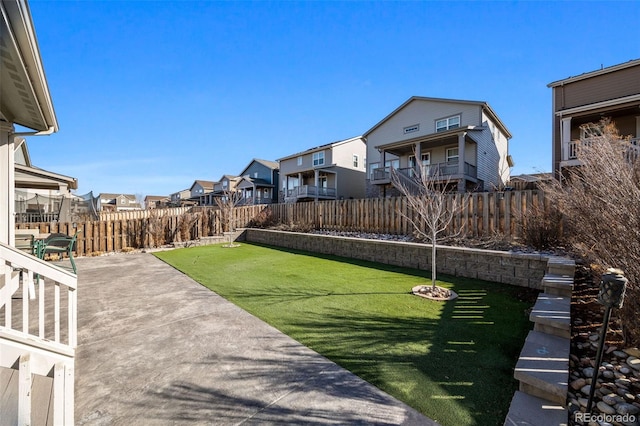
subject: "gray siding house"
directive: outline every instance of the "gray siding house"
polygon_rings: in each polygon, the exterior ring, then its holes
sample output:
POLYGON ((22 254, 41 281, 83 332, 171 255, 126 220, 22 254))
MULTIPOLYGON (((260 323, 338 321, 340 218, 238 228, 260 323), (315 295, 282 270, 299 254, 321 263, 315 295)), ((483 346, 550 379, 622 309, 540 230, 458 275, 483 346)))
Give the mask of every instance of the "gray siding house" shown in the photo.
POLYGON ((243 195, 242 204, 269 204, 278 202, 279 164, 273 161, 253 159, 240 174, 241 178, 236 187, 243 195))
POLYGON ((632 136, 632 143, 638 146, 640 135, 640 58, 624 63, 556 81, 548 85, 552 90, 553 131, 552 136, 552 164, 556 177, 562 176, 562 169, 579 165, 579 143, 582 136, 581 126, 588 123, 598 123, 603 117, 610 118, 622 136, 632 136))
POLYGON ((410 98, 364 134, 366 145, 367 170, 366 183, 367 197, 384 197, 398 194, 391 181, 391 170, 396 169, 400 174, 412 175, 420 171, 427 173, 435 179, 454 183, 460 192, 471 190, 492 190, 504 186, 509 179, 512 162, 508 152, 508 143, 512 135, 487 102, 421 97, 414 96, 410 98))
POLYGON ((279 159, 281 181, 280 202, 288 202, 358 198, 364 198, 365 159, 366 147, 361 136, 331 143, 317 147, 279 159))

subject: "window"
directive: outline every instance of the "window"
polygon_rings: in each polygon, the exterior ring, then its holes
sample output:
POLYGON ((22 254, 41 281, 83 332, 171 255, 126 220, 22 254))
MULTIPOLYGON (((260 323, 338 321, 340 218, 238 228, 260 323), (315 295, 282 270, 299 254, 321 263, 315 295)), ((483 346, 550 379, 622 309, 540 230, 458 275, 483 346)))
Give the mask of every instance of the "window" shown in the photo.
POLYGON ((359 161, 358 161, 359 159, 357 154, 354 154, 353 157, 353 167, 357 168, 359 165, 359 161))
POLYGON ((298 166, 302 166, 303 161, 303 157, 302 156, 298 156, 300 157, 297 157, 297 164, 298 166))
POLYGON ((318 187, 321 188, 327 188, 327 176, 325 175, 323 175, 318 177, 318 187))
POLYGON ((436 121, 436 132, 440 132, 460 127, 460 115, 456 115, 458 116, 454 116, 442 119, 436 121))
POLYGON ((448 148, 446 151, 446 160, 448 163, 451 162, 458 162, 459 158, 458 148, 457 147, 455 148, 448 148))
POLYGON ((320 151, 320 152, 313 153, 313 166, 319 166, 324 165, 324 151, 320 151))
POLYGON ((415 132, 419 131, 419 124, 415 124, 415 125, 408 126, 403 128, 403 133, 406 134, 415 132))
POLYGON ((258 178, 258 172, 254 172, 254 176, 252 177, 257 178, 258 178))

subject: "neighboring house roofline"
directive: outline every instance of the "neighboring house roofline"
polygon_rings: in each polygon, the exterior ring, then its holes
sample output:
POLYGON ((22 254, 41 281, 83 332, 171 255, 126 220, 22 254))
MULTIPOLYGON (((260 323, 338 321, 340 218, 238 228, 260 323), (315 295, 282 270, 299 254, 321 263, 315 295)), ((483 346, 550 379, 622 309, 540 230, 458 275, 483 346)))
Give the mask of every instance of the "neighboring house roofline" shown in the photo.
POLYGON ((629 102, 636 102, 640 100, 640 94, 635 94, 637 95, 632 95, 589 104, 574 107, 565 109, 559 109, 553 113, 559 117, 566 115, 570 115, 578 113, 587 111, 591 111, 595 109, 604 108, 615 106, 629 102))
POLYGON ((354 137, 329 143, 312 148, 278 159, 279 162, 290 159, 295 158, 299 156, 308 154, 324 150, 328 148, 332 148, 340 145, 352 142, 359 139, 363 139, 362 135, 354 137))
POLYGON ((5 44, 7 55, 3 57, 4 62, 12 64, 15 68, 14 76, 18 77, 18 81, 11 80, 11 84, 7 81, 3 81, 4 102, 7 109, 2 111, 12 115, 6 117, 10 121, 34 130, 58 132, 58 124, 43 66, 34 26, 29 7, 26 1, 20 0, 10 1, 2 0, 0 4, 0 31, 4 34, 2 38, 5 44), (30 90, 21 90, 38 109, 38 115, 23 107, 24 99, 20 96, 12 96, 18 90, 12 83, 22 84, 30 90))
POLYGON ((560 86, 582 80, 613 72, 617 71, 634 66, 640 65, 640 59, 634 59, 628 61, 624 63, 602 68, 601 69, 584 73, 577 76, 571 76, 567 78, 549 83, 546 87, 552 88, 560 86))
POLYGON ((217 182, 201 180, 195 180, 194 182, 189 189, 189 191, 193 190, 193 187, 197 184, 198 184, 204 188, 202 189, 209 190, 213 190, 214 186, 217 182))
POLYGON ((78 189, 78 183, 76 178, 71 177, 48 171, 32 166, 31 167, 18 164, 14 165, 16 171, 28 174, 34 176, 57 181, 61 183, 66 183, 69 189, 78 189))
POLYGON ((274 161, 264 160, 253 158, 249 163, 242 171, 239 175, 240 176, 244 176, 253 163, 259 163, 272 170, 275 170, 279 168, 279 166, 278 162, 274 161))
POLYGON ((487 102, 481 101, 461 100, 442 98, 437 98, 417 96, 413 96, 406 101, 385 117, 362 135, 366 139, 370 133, 371 133, 412 102, 418 100, 418 101, 441 102, 465 104, 481 106, 491 117, 501 129, 507 138, 507 139, 511 139, 512 135, 506 126, 487 102))
POLYGON ((30 155, 26 141, 26 139, 21 137, 17 137, 19 138, 15 138, 14 143, 15 145, 14 150, 14 154, 19 150, 21 150, 25 159, 25 166, 30 167, 32 166, 30 155))

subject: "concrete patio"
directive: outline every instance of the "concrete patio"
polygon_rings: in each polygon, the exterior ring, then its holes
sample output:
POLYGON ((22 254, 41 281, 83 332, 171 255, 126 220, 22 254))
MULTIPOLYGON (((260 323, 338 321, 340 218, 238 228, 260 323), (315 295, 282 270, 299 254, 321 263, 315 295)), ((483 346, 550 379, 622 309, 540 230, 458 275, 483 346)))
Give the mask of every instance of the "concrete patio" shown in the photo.
POLYGON ((436 423, 222 298, 149 254, 120 254, 111 256, 78 259, 78 345, 76 363, 76 395, 75 417, 77 425, 186 424, 303 424, 432 425, 436 423))

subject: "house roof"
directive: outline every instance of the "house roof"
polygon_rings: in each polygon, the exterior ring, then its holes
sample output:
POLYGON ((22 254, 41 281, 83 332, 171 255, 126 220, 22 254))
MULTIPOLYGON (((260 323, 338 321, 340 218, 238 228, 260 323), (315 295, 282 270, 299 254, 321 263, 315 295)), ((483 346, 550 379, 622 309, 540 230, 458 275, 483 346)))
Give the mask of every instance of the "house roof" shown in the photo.
POLYGON ((135 201, 136 199, 135 195, 131 194, 126 194, 106 193, 100 193, 98 197, 98 198, 103 199, 114 199, 123 196, 132 201, 135 201))
POLYGON ((264 160, 260 159, 256 159, 254 158, 242 171, 239 175, 240 176, 244 176, 246 172, 250 167, 253 163, 259 163, 272 170, 276 170, 279 169, 279 163, 275 161, 264 160))
POLYGON ((0 87, 2 87, 2 96, 0 96, 0 115, 9 121, 39 131, 54 132, 58 130, 58 125, 43 67, 32 18, 27 2, 23 0, 2 0, 0 4, 0 48, 3 64, 0 68, 0 87))
POLYGON ((274 185, 264 179, 256 178, 245 176, 246 177, 242 177, 241 181, 239 182, 237 187, 241 189, 243 188, 256 186, 257 187, 274 187, 274 185))
POLYGON ((194 182, 188 190, 192 190, 195 185, 198 184, 203 187, 204 191, 212 191, 216 182, 211 181, 199 180, 195 180, 194 182))
POLYGON ((621 70, 627 68, 640 65, 640 59, 635 59, 624 63, 602 68, 598 70, 588 72, 575 76, 571 76, 562 80, 558 80, 548 84, 547 87, 552 88, 570 83, 577 81, 586 79, 609 73, 621 70))
POLYGON ((160 201, 167 200, 170 198, 167 196, 162 196, 147 195, 144 199, 145 202, 152 201, 160 201))
POLYGON ((15 184, 16 188, 47 189, 59 189, 61 185, 66 185, 68 189, 77 189, 78 185, 77 179, 72 177, 67 176, 51 172, 32 166, 31 167, 18 164, 15 164, 15 184))
POLYGON ((507 137, 509 139, 513 136, 506 126, 500 119, 487 102, 481 101, 460 100, 443 98, 438 98, 415 96, 413 96, 406 101, 366 132, 364 133, 363 137, 367 137, 371 133, 403 109, 409 104, 416 101, 443 102, 476 105, 481 107, 496 123, 507 137))
POLYGON ((362 138, 362 136, 357 136, 351 138, 337 141, 329 143, 312 148, 293 154, 281 158, 276 161, 280 161, 278 162, 285 160, 297 157, 303 155, 323 150, 328 148, 332 148, 339 145, 349 143, 357 140, 362 138))
POLYGON ((527 182, 533 182, 544 181, 553 179, 553 175, 550 173, 537 173, 533 174, 525 174, 515 175, 510 177, 511 180, 521 180, 527 182))

